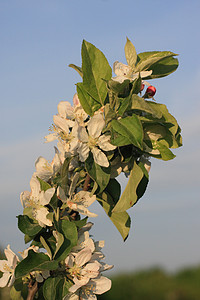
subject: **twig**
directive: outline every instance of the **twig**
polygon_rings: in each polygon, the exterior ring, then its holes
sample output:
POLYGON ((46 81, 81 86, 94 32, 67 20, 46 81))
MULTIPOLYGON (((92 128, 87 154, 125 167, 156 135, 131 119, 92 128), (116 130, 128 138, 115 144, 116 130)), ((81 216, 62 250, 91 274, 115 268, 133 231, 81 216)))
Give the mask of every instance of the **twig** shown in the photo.
POLYGON ((28 293, 27 300, 34 300, 34 297, 35 295, 38 290, 38 284, 36 280, 35 282, 32 286, 32 282, 31 280, 28 286, 28 293))
POLYGON ((89 189, 90 183, 90 179, 91 179, 88 173, 87 175, 84 183, 83 190, 83 191, 87 191, 89 189))

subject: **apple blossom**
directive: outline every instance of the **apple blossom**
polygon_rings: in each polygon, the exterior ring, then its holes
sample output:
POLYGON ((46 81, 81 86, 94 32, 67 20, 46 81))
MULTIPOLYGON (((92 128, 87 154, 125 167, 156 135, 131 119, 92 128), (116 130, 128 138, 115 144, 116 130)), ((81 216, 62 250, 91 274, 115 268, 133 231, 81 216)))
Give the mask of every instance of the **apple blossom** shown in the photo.
POLYGON ((87 132, 85 127, 79 127, 78 130, 78 136, 81 143, 78 148, 78 150, 80 161, 84 162, 87 158, 89 156, 89 152, 91 151, 93 155, 94 159, 95 162, 101 166, 106 167, 110 166, 107 157, 102 150, 105 151, 111 151, 115 149, 116 147, 109 142, 110 140, 110 136, 105 134, 101 135, 102 131, 105 126, 105 121, 103 116, 101 112, 100 112, 96 114, 88 121, 87 128, 87 132))
POLYGON ((10 249, 10 245, 8 245, 4 252, 7 259, 8 260, 0 260, 0 270, 3 274, 3 275, 0 279, 0 286, 1 288, 6 286, 7 284, 9 288, 13 284, 15 280, 15 278, 14 271, 19 260, 19 259, 15 253, 10 249))
POLYGON ((148 71, 144 71, 138 72, 135 73, 130 66, 124 64, 117 61, 113 64, 113 69, 115 74, 117 75, 116 77, 112 77, 112 80, 117 81, 120 83, 121 83, 125 80, 128 79, 132 81, 139 77, 144 78, 149 76, 152 74, 152 70, 148 71))
POLYGON ((40 186, 40 184, 37 178, 33 176, 30 181, 31 192, 26 191, 22 192, 20 196, 21 202, 24 208, 29 207, 32 209, 32 214, 34 218, 38 221, 39 225, 43 227, 48 226, 52 226, 52 222, 51 220, 47 218, 49 211, 46 205, 48 205, 55 192, 55 188, 50 188, 45 191, 41 191, 40 186))

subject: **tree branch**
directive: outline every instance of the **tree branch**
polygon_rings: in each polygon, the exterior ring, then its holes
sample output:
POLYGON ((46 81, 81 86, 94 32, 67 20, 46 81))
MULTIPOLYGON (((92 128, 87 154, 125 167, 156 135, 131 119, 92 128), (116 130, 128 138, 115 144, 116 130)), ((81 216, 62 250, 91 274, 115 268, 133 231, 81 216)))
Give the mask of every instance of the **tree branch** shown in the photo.
POLYGON ((38 290, 38 284, 36 280, 35 282, 32 286, 32 282, 31 280, 28 286, 28 293, 27 300, 34 300, 34 297, 35 295, 38 290))
POLYGON ((89 189, 90 183, 91 178, 90 177, 88 173, 87 175, 84 183, 83 190, 83 191, 87 191, 89 189))

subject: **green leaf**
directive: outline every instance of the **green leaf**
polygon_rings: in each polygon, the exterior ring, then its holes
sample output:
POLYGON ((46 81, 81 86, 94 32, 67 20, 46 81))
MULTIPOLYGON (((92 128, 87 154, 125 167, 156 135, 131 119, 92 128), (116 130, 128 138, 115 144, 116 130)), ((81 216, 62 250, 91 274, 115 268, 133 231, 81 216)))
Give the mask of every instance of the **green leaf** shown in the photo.
POLYGON ((82 53, 82 62, 83 80, 83 84, 86 90, 89 95, 103 106, 107 95, 107 91, 106 82, 101 79, 110 80, 112 76, 112 70, 108 63, 107 59, 106 58, 102 52, 93 45, 83 39, 81 55, 82 53))
POLYGON ((130 96, 128 97, 123 99, 119 99, 122 100, 119 102, 121 102, 120 106, 118 110, 118 114, 119 116, 123 116, 125 112, 130 110, 131 106, 131 98, 130 96))
POLYGON ((129 232, 131 223, 131 220, 127 212, 126 211, 120 212, 112 212, 113 206, 114 208, 115 203, 112 198, 110 194, 106 192, 104 192, 99 196, 97 198, 98 201, 104 209, 106 213, 109 217, 120 233, 124 241, 128 236, 129 232))
POLYGON ((150 105, 149 105, 148 101, 145 100, 137 95, 133 94, 132 97, 131 109, 136 110, 144 111, 145 112, 150 114, 154 117, 157 118, 161 118, 162 116, 162 112, 160 110, 156 110, 150 105))
POLYGON ((167 161, 175 158, 176 157, 168 147, 168 145, 166 141, 162 140, 163 141, 157 141, 157 147, 156 147, 160 152, 160 153, 162 160, 167 161))
POLYGON ((160 62, 165 59, 171 57, 178 55, 170 51, 154 51, 152 52, 146 52, 138 54, 138 60, 139 60, 135 70, 135 72, 138 72, 146 70, 151 70, 151 66, 155 64, 156 63, 160 62))
POLYGON ((44 248, 45 250, 46 248, 46 250, 49 255, 50 259, 52 259, 52 253, 50 248, 45 240, 43 236, 40 236, 40 241, 44 248))
POLYGON ((78 235, 76 225, 72 222, 62 219, 64 220, 60 220, 57 227, 57 231, 58 231, 63 235, 64 239, 64 241, 61 246, 58 250, 55 256, 55 260, 60 261, 65 259, 71 250, 77 243, 78 239, 78 235))
POLYGON ((47 270, 54 270, 58 268, 58 262, 56 261, 50 261, 50 260, 49 256, 44 254, 45 253, 37 253, 32 250, 29 250, 28 255, 27 257, 20 262, 17 266, 15 270, 15 275, 16 279, 17 279, 24 276, 33 271, 40 270, 38 271, 47 270))
POLYGON ((111 170, 110 166, 108 167, 103 167, 95 163, 95 162, 91 153, 90 153, 86 161, 85 162, 85 166, 88 173, 91 178, 98 184, 99 188, 96 193, 100 193, 105 189, 109 182, 110 178, 110 170, 111 170))
POLYGON ((82 229, 81 228, 86 225, 88 218, 89 217, 85 217, 85 218, 75 221, 73 221, 78 229, 82 229))
POLYGON ((58 276, 53 278, 51 277, 47 278, 44 283, 43 288, 43 295, 45 299, 46 300, 62 300, 63 298, 63 288, 65 280, 64 277, 60 276, 58 276))
POLYGON ((139 185, 142 181, 144 176, 146 177, 147 174, 144 174, 144 172, 142 168, 135 162, 132 170, 131 171, 130 175, 129 180, 121 197, 113 209, 112 212, 121 212, 125 211, 134 205, 144 193, 145 192, 148 181, 147 179, 146 184, 144 184, 140 185, 140 189, 138 190, 139 185), (143 186, 143 192, 140 191, 143 186))
POLYGON ((69 165, 71 161, 71 158, 69 157, 67 157, 64 162, 60 171, 61 178, 60 183, 61 188, 67 193, 68 191, 68 175, 69 165))
POLYGON ((69 64, 69 67, 73 68, 74 70, 78 72, 81 77, 83 77, 83 73, 81 68, 73 64, 69 64))
POLYGON ((57 232, 57 237, 56 250, 55 250, 53 258, 55 258, 56 255, 58 251, 62 245, 64 241, 64 237, 62 233, 61 235, 61 233, 57 231, 56 234, 57 232))
POLYGON ((50 184, 49 184, 43 180, 41 179, 37 176, 37 178, 40 183, 40 185, 41 191, 45 191, 51 188, 52 188, 50 184))
POLYGON ((94 112, 100 108, 101 106, 101 104, 89 95, 82 82, 81 83, 77 83, 77 91, 80 102, 84 110, 88 115, 93 116, 94 112))
POLYGON ((138 94, 139 93, 141 89, 142 79, 143 78, 139 77, 135 79, 132 84, 131 94, 138 94))
POLYGON ((126 44, 125 47, 125 53, 126 59, 128 64, 133 70, 134 71, 137 60, 137 55, 136 50, 134 46, 131 41, 127 38, 126 44))
POLYGON ((161 61, 156 63, 152 65, 151 65, 150 69, 152 70, 152 74, 149 76, 145 78, 147 79, 152 79, 159 78, 167 76, 175 71, 178 67, 179 63, 177 58, 172 57, 168 57, 161 60, 161 61))
POLYGON ((118 140, 114 137, 112 137, 111 143, 114 145, 118 146, 122 146, 130 144, 132 144, 137 147, 141 149, 142 149, 143 134, 143 130, 142 125, 140 121, 136 115, 132 115, 122 119, 114 120, 111 123, 112 128, 114 132, 118 133, 123 137, 125 137, 126 144, 120 144, 118 140))
POLYGON ((111 196, 115 204, 119 200, 121 192, 121 186, 117 180, 113 178, 111 179, 110 179, 109 183, 106 188, 106 192, 108 192, 111 196))
POLYGON ((162 114, 162 117, 160 121, 165 121, 163 122, 171 123, 173 125, 170 129, 170 130, 174 136, 177 132, 178 128, 179 127, 177 122, 175 118, 170 114, 165 104, 156 103, 151 101, 146 101, 151 107, 154 111, 158 111, 157 112, 162 114))
POLYGON ((130 94, 130 90, 131 84, 130 86, 130 81, 129 79, 125 80, 121 83, 112 79, 107 82, 108 89, 109 89, 120 98, 124 98, 128 96, 130 94))
POLYGON ((18 226, 21 231, 25 234, 32 237, 39 233, 43 228, 37 222, 30 218, 26 215, 19 215, 18 217, 17 215, 18 221, 18 226))

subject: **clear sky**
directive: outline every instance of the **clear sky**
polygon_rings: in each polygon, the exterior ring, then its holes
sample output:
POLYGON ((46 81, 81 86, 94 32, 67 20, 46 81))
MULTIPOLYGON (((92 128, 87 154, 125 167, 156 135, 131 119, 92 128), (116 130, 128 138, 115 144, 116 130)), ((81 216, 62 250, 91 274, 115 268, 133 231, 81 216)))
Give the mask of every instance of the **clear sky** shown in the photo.
MULTIPOLYGON (((29 190, 29 182, 34 170, 34 161, 41 155, 51 160, 54 154, 53 145, 44 143, 44 138, 52 121, 52 116, 57 113, 57 103, 62 100, 71 101, 76 90, 75 84, 81 80, 74 70, 67 67, 71 63, 81 65, 80 51, 82 40, 85 39, 103 51, 111 65, 117 60, 125 63, 124 48, 127 36, 135 45, 137 52, 156 50, 169 50, 179 54, 180 65, 177 71, 168 77, 152 81, 157 89, 156 100, 167 105, 168 109, 177 119, 182 128, 184 146, 174 152, 178 156, 169 163, 153 159, 149 185, 145 195, 136 206, 129 211, 132 218, 132 226, 128 240, 124 243, 120 236, 99 205, 95 204, 93 210, 99 214, 92 232, 96 240, 105 238, 106 244, 105 251, 107 262, 115 264, 115 272, 159 265, 171 271, 186 266, 200 264, 200 205, 199 180, 200 158, 199 154, 200 144, 199 140, 200 120, 199 114, 200 108, 200 38, 199 34, 200 22, 199 14, 200 2, 195 0, 141 1, 125 0, 121 1, 113 0, 33 0, 0 0, 0 101, 1 105, 0 116, 1 137, 0 142, 0 243, 4 249, 9 243, 14 251, 24 250, 23 235, 17 228, 16 215, 23 213, 19 197, 21 191, 29 190)), ((120 179, 124 187, 125 178, 120 179)))

